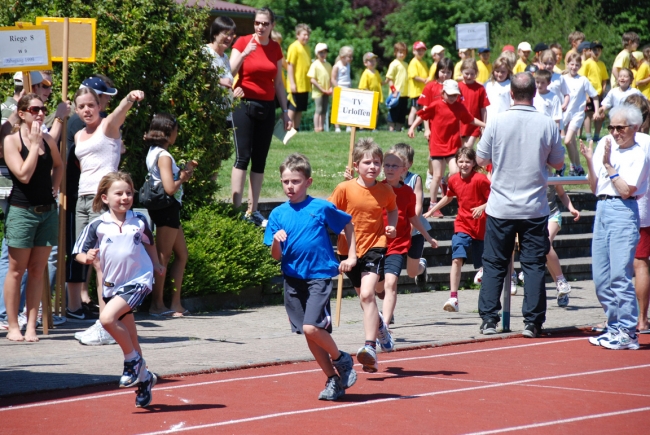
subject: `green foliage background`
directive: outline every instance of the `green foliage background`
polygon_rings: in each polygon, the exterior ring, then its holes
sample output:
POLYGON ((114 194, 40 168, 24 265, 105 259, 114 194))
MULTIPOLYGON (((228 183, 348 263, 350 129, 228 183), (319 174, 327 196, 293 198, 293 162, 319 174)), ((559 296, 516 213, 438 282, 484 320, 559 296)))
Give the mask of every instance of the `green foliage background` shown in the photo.
MULTIPOLYGON (((111 103, 114 108, 130 90, 139 89, 145 91, 146 99, 131 110, 124 125, 123 136, 127 151, 122 160, 122 168, 133 175, 136 186, 140 186, 146 174, 145 157, 148 150, 144 147, 142 139, 155 112, 169 112, 178 118, 180 129, 176 144, 170 150, 177 160, 197 159, 200 163, 193 180, 184 185, 186 195, 182 210, 185 216, 189 216, 204 204, 210 202, 218 187, 211 175, 220 168, 221 161, 228 158, 233 150, 225 124, 226 112, 215 101, 221 101, 223 91, 216 84, 216 75, 200 52, 209 11, 205 9, 184 7, 169 0, 106 0, 96 1, 64 0, 33 1, 0 0, 0 26, 14 25, 15 21, 34 22, 37 16, 97 18, 97 57, 95 63, 70 63, 68 99, 73 96, 80 83, 93 73, 102 73, 113 79, 120 93, 111 103)), ((3 74, 0 86, 0 95, 13 95, 13 85, 10 74, 3 74)), ((55 89, 61 90, 61 63, 54 63, 55 89)), ((49 105, 53 107, 61 101, 61 95, 53 93, 49 105)))

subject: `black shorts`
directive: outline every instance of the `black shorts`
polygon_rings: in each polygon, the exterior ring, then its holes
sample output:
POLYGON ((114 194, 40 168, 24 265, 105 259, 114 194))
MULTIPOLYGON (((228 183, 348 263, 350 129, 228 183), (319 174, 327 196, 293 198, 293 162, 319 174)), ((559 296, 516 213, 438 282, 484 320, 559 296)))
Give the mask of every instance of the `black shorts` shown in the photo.
POLYGON ((589 101, 586 103, 585 112, 594 112, 594 105, 593 100, 596 99, 600 102, 600 97, 598 96, 594 98, 589 97, 589 101))
POLYGON ((422 257, 424 245, 425 240, 423 234, 417 234, 412 236, 411 241, 411 245, 407 254, 409 258, 419 259, 422 257))
POLYGON ((288 315, 291 326, 292 332, 300 334, 304 334, 303 325, 310 325, 332 332, 330 297, 332 289, 332 279, 309 279, 307 280, 291 277, 284 275, 284 296, 285 308, 288 315))
POLYGON ((423 106, 422 106, 417 103, 419 99, 419 96, 415 98, 410 98, 410 102, 409 107, 413 107, 417 109, 422 109, 423 106))
POLYGON ((451 158, 456 156, 456 153, 453 154, 445 156, 430 156, 430 160, 441 160, 451 158))
POLYGON ((389 108, 389 122, 400 124, 405 124, 406 118, 408 114, 408 109, 409 111, 408 104, 409 100, 408 97, 400 97, 396 106, 389 108))
POLYGON ((103 297, 104 302, 107 303, 114 298, 117 297, 124 299, 131 308, 134 309, 141 305, 145 297, 152 292, 152 289, 142 284, 135 284, 133 285, 127 285, 120 288, 117 291, 113 296, 109 297, 103 297))
MULTIPOLYGON (((383 276, 384 261, 386 250, 386 248, 370 248, 362 257, 358 259, 355 267, 350 271, 345 273, 352 283, 355 288, 360 288, 361 282, 362 274, 367 272, 374 273, 380 276, 383 276)), ((346 255, 339 255, 339 260, 342 261, 349 257, 346 255)))
POLYGON ((151 220, 156 227, 169 227, 177 229, 180 228, 180 211, 181 205, 178 201, 174 201, 171 205, 165 208, 158 210, 147 210, 151 219, 151 220))
POLYGON ((289 101, 288 105, 290 110, 297 112, 303 112, 307 110, 308 100, 308 92, 301 93, 295 93, 291 94, 294 101, 296 105, 294 105, 289 101))

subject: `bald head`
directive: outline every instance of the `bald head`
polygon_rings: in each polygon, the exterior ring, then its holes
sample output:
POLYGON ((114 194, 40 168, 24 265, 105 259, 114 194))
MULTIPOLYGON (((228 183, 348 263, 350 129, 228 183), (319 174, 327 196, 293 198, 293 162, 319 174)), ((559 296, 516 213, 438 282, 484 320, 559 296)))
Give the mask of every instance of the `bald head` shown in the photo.
POLYGON ((536 88, 533 75, 527 72, 515 74, 511 81, 511 87, 512 97, 516 105, 517 104, 527 104, 531 105, 536 93, 536 88))

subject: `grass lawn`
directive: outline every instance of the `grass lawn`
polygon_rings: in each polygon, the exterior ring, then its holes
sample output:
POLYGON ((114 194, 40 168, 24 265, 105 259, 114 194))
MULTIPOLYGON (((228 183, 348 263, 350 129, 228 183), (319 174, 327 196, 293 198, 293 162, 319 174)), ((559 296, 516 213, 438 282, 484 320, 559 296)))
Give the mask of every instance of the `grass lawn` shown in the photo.
MULTIPOLYGON (((261 198, 284 198, 278 169, 283 160, 291 153, 299 152, 307 156, 311 162, 313 183, 309 191, 312 196, 325 198, 329 196, 338 183, 344 180, 343 176, 348 157, 350 138, 350 133, 340 133, 328 132, 316 133, 308 131, 299 133, 285 146, 277 139, 273 138, 267 161, 265 178, 261 194, 261 198)), ((394 144, 404 142, 414 147, 415 151, 414 165, 411 170, 425 178, 428 158, 428 144, 421 133, 414 139, 409 139, 405 132, 397 133, 379 130, 374 132, 366 131, 357 131, 356 138, 371 136, 385 152, 394 144)), ((218 182, 222 188, 217 192, 217 199, 230 199, 230 188, 231 170, 234 160, 234 154, 230 159, 222 163, 222 167, 218 175, 218 182)), ((568 169, 570 162, 566 153, 565 159, 568 169)), ((582 156, 583 167, 587 166, 582 156)), ((245 192, 243 198, 248 198, 245 192)))

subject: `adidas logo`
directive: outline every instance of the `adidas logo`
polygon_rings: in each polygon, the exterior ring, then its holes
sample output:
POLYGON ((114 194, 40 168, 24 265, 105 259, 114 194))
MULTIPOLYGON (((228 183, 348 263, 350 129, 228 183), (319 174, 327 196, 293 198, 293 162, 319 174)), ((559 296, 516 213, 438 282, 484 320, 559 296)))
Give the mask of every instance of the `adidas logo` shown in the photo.
POLYGON ((106 243, 113 243, 113 241, 109 238, 108 238, 106 243))

